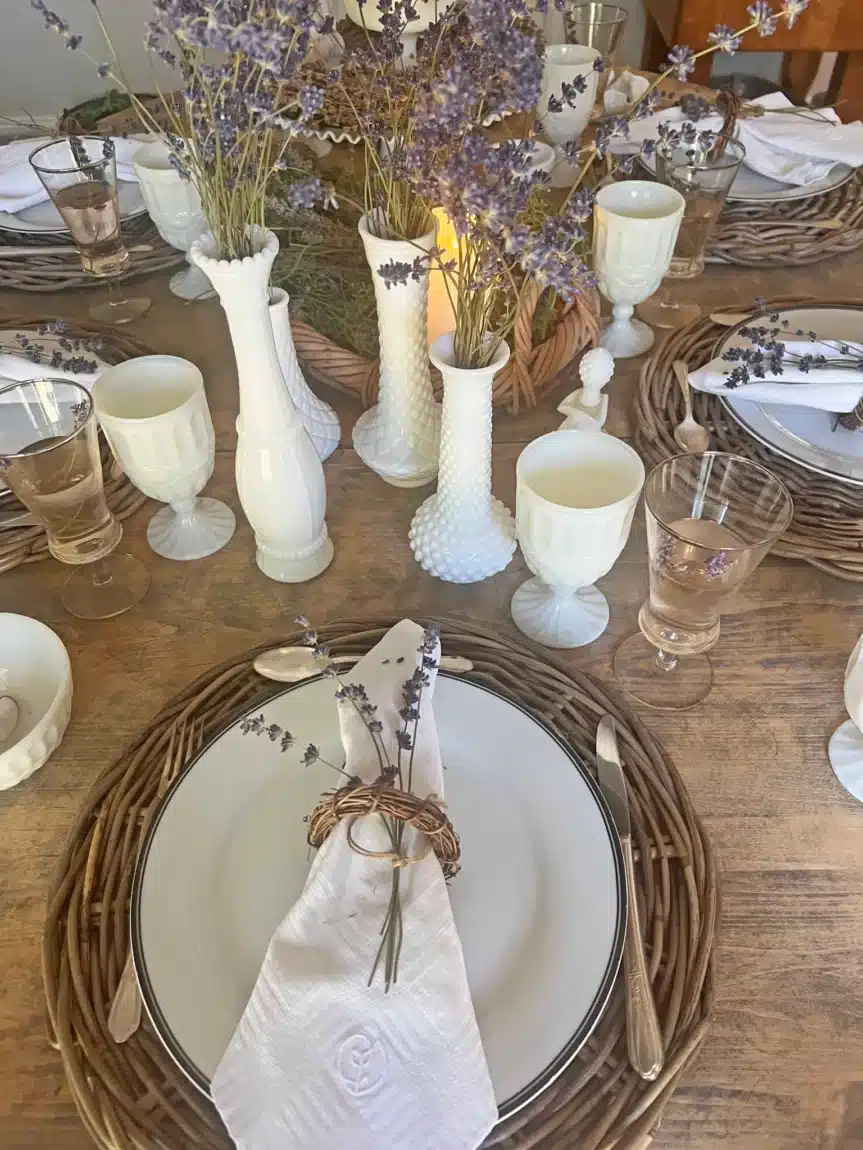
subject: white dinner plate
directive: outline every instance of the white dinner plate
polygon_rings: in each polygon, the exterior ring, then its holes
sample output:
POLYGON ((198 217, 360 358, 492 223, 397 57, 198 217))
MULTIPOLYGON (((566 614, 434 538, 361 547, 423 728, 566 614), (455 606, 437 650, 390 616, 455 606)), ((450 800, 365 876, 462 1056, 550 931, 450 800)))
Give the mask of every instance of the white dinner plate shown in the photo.
MULTIPOLYGON (((807 470, 857 486, 863 486, 863 433, 836 426, 836 416, 827 412, 799 406, 759 403, 730 395, 720 397, 724 406, 737 422, 757 440, 778 454, 799 464, 807 470)), ((822 339, 863 342, 863 309, 820 305, 806 308, 779 309, 781 319, 789 321, 791 330, 813 331, 822 339)), ((771 324, 767 318, 759 318, 729 330, 716 346, 714 357, 721 357, 729 348, 748 345, 749 341, 740 335, 740 326, 771 324)), ((793 396, 793 385, 789 385, 789 394, 793 396)))
MULTIPOLYGON (((441 673, 435 690, 434 707, 445 771, 447 808, 462 843, 462 869, 449 888, 464 953, 468 979, 501 1118, 525 1105, 559 1075, 581 1047, 602 1015, 620 964, 626 916, 620 847, 607 807, 587 769, 564 742, 525 711, 484 687, 441 673)), ((333 772, 319 763, 306 769, 295 749, 282 754, 279 743, 242 733, 239 720, 201 752, 169 790, 147 836, 136 868, 131 903, 131 929, 134 963, 145 1006, 165 1046, 187 1076, 205 1093, 245 1008, 273 933, 301 892, 310 866, 304 818, 333 784, 333 772)), ((344 763, 332 680, 305 681, 250 712, 293 733, 298 747, 313 741, 330 762, 344 763)))
MULTIPOLYGON (((837 163, 826 178, 805 187, 781 182, 761 174, 748 167, 744 163, 740 168, 727 195, 727 202, 776 203, 804 199, 831 191, 845 183, 853 174, 855 169, 848 165, 837 163)), ((655 158, 640 156, 640 160, 652 174, 656 174, 655 158)))
MULTIPOLYGON (((51 200, 46 200, 15 214, 0 211, 0 231, 40 234, 68 234, 68 229, 65 225, 58 211, 51 200)), ((118 200, 121 222, 140 216, 147 211, 138 183, 130 181, 118 181, 118 200)))

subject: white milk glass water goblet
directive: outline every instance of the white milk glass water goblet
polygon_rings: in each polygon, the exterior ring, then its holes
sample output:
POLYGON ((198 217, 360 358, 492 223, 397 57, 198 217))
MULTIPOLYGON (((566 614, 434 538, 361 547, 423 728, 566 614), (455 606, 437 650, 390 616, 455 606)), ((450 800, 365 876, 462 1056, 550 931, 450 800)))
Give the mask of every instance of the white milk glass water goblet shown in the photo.
POLYGON ((520 586, 511 600, 511 615, 517 627, 528 637, 545 646, 562 649, 582 646, 596 640, 606 629, 610 614, 607 599, 593 583, 611 569, 626 543, 645 476, 644 466, 636 452, 623 441, 594 430, 571 429, 556 431, 536 439, 523 450, 517 464, 517 536, 527 564, 535 576, 520 586))
POLYGON ((148 497, 171 504, 154 515, 146 531, 151 550, 168 559, 193 560, 212 554, 227 544, 235 530, 235 516, 227 505, 214 499, 198 497, 213 473, 215 449, 214 433, 201 373, 194 364, 175 356, 157 355, 136 358, 105 371, 93 386, 93 396, 100 424, 114 454, 133 483, 148 497))
POLYGON ((656 337, 645 323, 632 319, 635 306, 650 297, 658 288, 669 267, 685 207, 684 197, 673 188, 646 181, 628 180, 602 187, 597 195, 594 208, 594 264, 600 291, 613 304, 613 320, 602 328, 600 343, 615 359, 636 357, 649 350, 656 337))
POLYGON ((570 165, 564 162, 563 146, 578 139, 587 127, 595 99, 598 76, 595 65, 601 54, 594 48, 565 44, 549 44, 545 50, 541 93, 537 113, 545 134, 554 146, 556 156, 563 173, 556 169, 552 174, 552 185, 563 187, 575 172, 569 173, 570 165), (574 86, 574 90, 567 89, 571 103, 564 97, 564 85, 574 86), (583 82, 586 86, 583 93, 577 90, 583 82))
MULTIPOLYGON (((133 167, 138 177, 140 189, 149 214, 159 233, 167 244, 188 254, 192 244, 207 228, 198 192, 191 180, 183 177, 171 163, 170 153, 165 142, 157 141, 144 146, 134 154, 133 167)), ((198 267, 190 262, 190 266, 171 277, 170 286, 172 293, 187 301, 213 299, 216 294, 206 274, 198 267)))

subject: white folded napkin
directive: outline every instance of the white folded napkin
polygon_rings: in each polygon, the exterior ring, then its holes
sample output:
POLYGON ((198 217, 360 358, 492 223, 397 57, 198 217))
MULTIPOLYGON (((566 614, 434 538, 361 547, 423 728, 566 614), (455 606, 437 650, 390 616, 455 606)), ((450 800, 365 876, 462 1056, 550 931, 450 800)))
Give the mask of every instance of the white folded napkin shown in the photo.
MULTIPOLYGON (((780 111, 795 106, 781 93, 772 93, 754 100, 753 104, 773 110, 764 116, 743 116, 737 122, 737 137, 746 149, 745 165, 763 175, 788 184, 804 187, 826 178, 837 164, 844 163, 855 167, 863 164, 863 122, 843 124, 832 109, 808 110, 805 114, 783 115, 780 111)), ((631 122, 629 140, 636 143, 656 138, 659 123, 682 124, 686 119, 679 106, 663 110, 648 118, 631 122)), ((719 131, 722 123, 722 116, 711 115, 696 122, 699 130, 719 131)))
MULTIPOLYGON (((49 199, 49 195, 29 162, 29 158, 36 148, 50 141, 47 139, 28 138, 14 141, 0 147, 0 211, 15 214, 49 199)), ((118 180, 139 182, 132 166, 132 157, 142 144, 139 139, 114 137, 118 180)))
MULTIPOLYGON (((329 836, 312 863, 304 891, 273 936, 251 998, 211 1086, 212 1098, 240 1150, 475 1150, 497 1120, 497 1108, 467 982, 462 952, 441 868, 433 853, 402 868, 403 941, 397 982, 386 993, 380 974, 368 985, 391 892, 392 862, 365 857, 350 848, 344 821, 329 836)), ((403 619, 344 679, 365 686, 383 727, 382 734, 394 763, 403 685, 421 659, 422 629, 403 619)), ((431 701, 436 671, 431 670, 422 698, 413 769, 413 792, 443 796, 443 774, 431 701)), ((371 782, 381 768, 370 737, 350 700, 341 700, 338 711, 349 772, 371 782)), ((392 850, 379 816, 368 816, 354 828, 353 836, 367 849, 392 850)), ((405 839, 405 850, 421 853, 422 847, 405 839)))
MULTIPOLYGON (((9 383, 43 378, 58 379, 66 379, 80 384, 89 390, 99 375, 100 371, 90 372, 74 373, 66 369, 53 367, 48 363, 35 363, 23 356, 10 353, 0 353, 0 389, 5 388, 9 383)), ((13 397, 0 395, 0 402, 11 401, 13 397)), ((38 336, 34 336, 34 342, 39 342, 38 336)), ((80 353, 87 358, 87 352, 80 353)))
POLYGON ((644 94, 649 85, 649 79, 625 70, 619 75, 612 72, 603 96, 604 111, 608 113, 620 112, 644 94))
MULTIPOLYGON (((727 386, 728 376, 736 365, 723 358, 716 358, 688 376, 691 386, 697 390, 713 394, 731 395, 750 401, 808 407, 838 413, 850 412, 863 397, 863 371, 825 366, 804 372, 791 364, 784 364, 782 375, 766 374, 765 378, 731 388, 727 386)), ((787 353, 800 356, 821 354, 839 359, 838 351, 815 342, 789 340, 784 342, 787 353)), ((858 345, 848 345, 859 350, 856 359, 863 357, 863 349, 858 345)))

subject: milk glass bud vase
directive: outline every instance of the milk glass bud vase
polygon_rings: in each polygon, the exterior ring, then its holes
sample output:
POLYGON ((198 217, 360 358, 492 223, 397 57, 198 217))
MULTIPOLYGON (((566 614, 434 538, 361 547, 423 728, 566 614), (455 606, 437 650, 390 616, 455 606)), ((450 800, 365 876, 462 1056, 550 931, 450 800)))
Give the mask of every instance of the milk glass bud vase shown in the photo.
POLYGON ((414 242, 379 237, 385 228, 379 211, 362 216, 358 226, 373 279, 378 315, 380 368, 378 403, 359 418, 353 430, 353 447, 365 464, 391 485, 406 488, 424 486, 434 479, 438 469, 441 411, 433 396, 428 357, 427 323, 428 305, 428 268, 403 284, 388 285, 379 270, 393 264, 412 264, 435 244, 435 226, 414 242))
POLYGON ((215 239, 207 232, 192 244, 191 259, 209 276, 226 314, 237 364, 240 400, 237 424, 236 483, 241 504, 256 537, 256 562, 264 575, 281 582, 303 582, 323 572, 332 560, 333 548, 325 523, 326 491, 322 462, 293 402, 282 368, 297 367, 296 356, 278 358, 269 308, 269 275, 279 246, 276 235, 265 228, 251 228, 254 254, 241 259, 220 260, 215 239))
POLYGON ((432 575, 450 582, 470 583, 485 579, 506 568, 516 547, 515 524, 511 513, 491 492, 492 432, 492 387, 494 376, 508 363, 509 346, 502 340, 490 365, 477 368, 461 368, 454 365, 454 333, 440 336, 429 349, 430 359, 442 373, 444 388, 438 491, 423 502, 415 515, 410 528, 410 545, 419 564, 432 575))

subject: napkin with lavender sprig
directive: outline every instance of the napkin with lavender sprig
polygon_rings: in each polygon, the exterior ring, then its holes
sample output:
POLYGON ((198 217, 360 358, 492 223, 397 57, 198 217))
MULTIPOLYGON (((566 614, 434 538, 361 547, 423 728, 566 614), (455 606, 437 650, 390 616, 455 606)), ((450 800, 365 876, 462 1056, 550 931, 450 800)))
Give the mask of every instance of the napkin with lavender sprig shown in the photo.
POLYGON ((779 321, 777 312, 770 317, 773 326, 750 326, 741 328, 739 334, 748 342, 742 346, 726 348, 722 354, 688 376, 691 386, 697 390, 718 395, 734 395, 750 401, 809 407, 835 413, 852 412, 863 397, 863 344, 819 338, 815 332, 791 331, 787 321, 779 321))
MULTIPOLYGON (((251 998, 211 1085, 212 1097, 239 1150, 476 1150, 497 1119, 497 1108, 466 978, 463 956, 440 863, 432 852, 403 868, 401 907, 403 934, 397 980, 387 989, 380 978, 369 981, 379 947, 392 884, 392 861, 364 856, 350 847, 344 821, 331 832, 312 863, 304 891, 273 936, 251 998)), ((412 791, 423 797, 443 794, 443 774, 432 704, 439 653, 438 637, 403 619, 351 671, 335 683, 347 774, 371 783, 383 773, 374 735, 381 739, 391 763, 400 762, 399 749, 412 756, 412 791)), ((391 846, 379 815, 370 815, 352 830, 364 849, 386 852, 391 846)), ((405 849, 422 855, 413 841, 405 849)))

